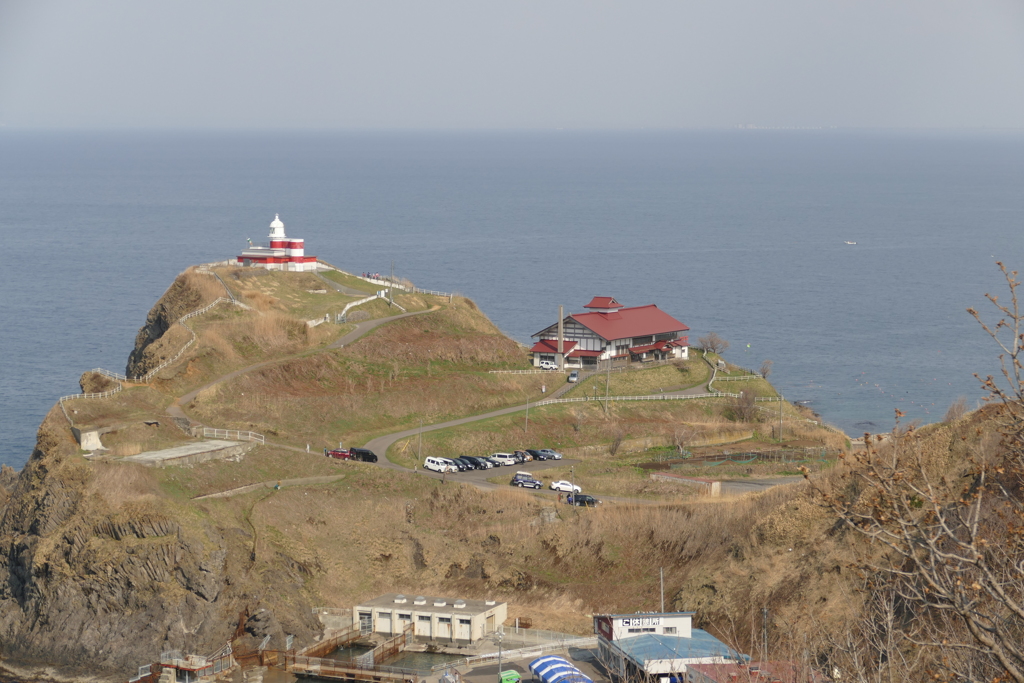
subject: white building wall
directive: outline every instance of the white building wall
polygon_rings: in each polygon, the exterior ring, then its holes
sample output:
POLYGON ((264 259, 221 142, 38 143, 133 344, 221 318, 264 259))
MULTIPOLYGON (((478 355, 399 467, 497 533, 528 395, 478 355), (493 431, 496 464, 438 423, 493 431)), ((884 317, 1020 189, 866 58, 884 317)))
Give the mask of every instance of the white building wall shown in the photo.
POLYGON ((644 633, 653 633, 661 635, 673 635, 686 638, 692 638, 692 616, 683 614, 668 615, 660 614, 639 614, 626 617, 617 617, 613 619, 612 626, 613 640, 635 636, 644 633), (675 632, 665 632, 666 628, 675 629, 675 632))

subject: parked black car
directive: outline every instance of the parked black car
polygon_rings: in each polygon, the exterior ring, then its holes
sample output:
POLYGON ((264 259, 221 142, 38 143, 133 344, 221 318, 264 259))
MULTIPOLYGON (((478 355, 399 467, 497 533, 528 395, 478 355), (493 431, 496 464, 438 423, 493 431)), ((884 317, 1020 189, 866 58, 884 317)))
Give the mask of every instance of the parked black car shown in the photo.
POLYGON ((542 461, 553 459, 553 457, 542 451, 534 449, 527 449, 526 452, 530 454, 535 460, 542 461))
POLYGON ((596 507, 601 501, 587 494, 571 494, 567 496, 567 503, 571 505, 577 506, 596 507))
POLYGON ((374 463, 378 462, 378 456, 370 450, 362 448, 350 448, 351 459, 363 462, 374 463))
POLYGON ((525 488, 531 488, 538 489, 542 488, 543 484, 542 482, 534 478, 532 474, 528 472, 517 472, 510 482, 510 485, 525 488))
POLYGON ((473 465, 474 469, 483 470, 492 468, 489 462, 484 458, 477 456, 461 456, 466 460, 467 460, 473 465))
POLYGON ((462 457, 456 457, 454 458, 450 458, 452 461, 458 468, 460 472, 467 471, 475 468, 469 461, 462 457))

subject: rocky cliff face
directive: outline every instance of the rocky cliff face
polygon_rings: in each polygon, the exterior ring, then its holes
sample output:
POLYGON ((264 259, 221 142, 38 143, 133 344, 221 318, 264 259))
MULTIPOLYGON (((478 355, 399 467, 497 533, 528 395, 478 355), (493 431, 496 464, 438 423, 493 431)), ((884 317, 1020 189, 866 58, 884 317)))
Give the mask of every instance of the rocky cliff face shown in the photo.
POLYGON ((260 614, 261 605, 276 613, 276 618, 256 617, 281 632, 273 633, 282 644, 286 630, 307 642, 318 628, 302 595, 303 577, 284 568, 250 575, 251 537, 241 529, 182 523, 170 504, 154 495, 144 470, 131 466, 85 462, 79 455, 57 409, 43 422, 32 458, 16 480, 0 472, 0 483, 10 487, 0 522, 0 571, 8 580, 0 584, 0 657, 19 664, 66 668, 68 674, 107 674, 120 679, 140 665, 153 662, 164 649, 211 654, 234 636, 240 613, 260 614))
POLYGON ((130 377, 142 376, 157 366, 163 360, 159 355, 149 352, 152 344, 158 340, 183 316, 203 306, 218 295, 211 297, 196 285, 195 278, 204 276, 185 273, 178 277, 149 313, 145 324, 138 333, 126 367, 126 375, 130 377))

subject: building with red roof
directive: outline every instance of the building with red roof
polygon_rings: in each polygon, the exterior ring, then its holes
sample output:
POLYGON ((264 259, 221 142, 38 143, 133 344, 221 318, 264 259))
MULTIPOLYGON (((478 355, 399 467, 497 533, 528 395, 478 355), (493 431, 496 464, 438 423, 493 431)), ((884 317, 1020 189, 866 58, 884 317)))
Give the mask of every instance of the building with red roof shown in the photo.
POLYGON ((531 336, 536 341, 530 351, 533 355, 533 364, 538 367, 542 361, 563 362, 563 366, 579 368, 596 367, 600 360, 621 359, 635 362, 673 358, 688 358, 688 327, 653 304, 635 307, 625 307, 611 297, 595 297, 584 307, 585 313, 571 313, 562 320, 562 348, 560 353, 558 346, 559 326, 558 322, 531 336))

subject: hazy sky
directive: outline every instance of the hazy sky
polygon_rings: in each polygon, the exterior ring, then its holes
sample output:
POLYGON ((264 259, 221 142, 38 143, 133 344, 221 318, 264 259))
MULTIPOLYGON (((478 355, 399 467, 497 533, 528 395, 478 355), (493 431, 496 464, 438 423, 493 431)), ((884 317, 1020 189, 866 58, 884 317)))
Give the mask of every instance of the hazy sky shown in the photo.
POLYGON ((1024 0, 687 0, 656 1, 498 0, 363 0, 359 2, 184 0, 157 2, 85 0, 0 1, 0 123, 8 127, 425 128, 678 128, 748 124, 771 126, 1024 127, 1024 0))

